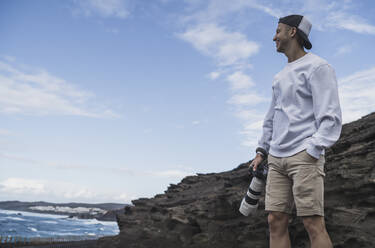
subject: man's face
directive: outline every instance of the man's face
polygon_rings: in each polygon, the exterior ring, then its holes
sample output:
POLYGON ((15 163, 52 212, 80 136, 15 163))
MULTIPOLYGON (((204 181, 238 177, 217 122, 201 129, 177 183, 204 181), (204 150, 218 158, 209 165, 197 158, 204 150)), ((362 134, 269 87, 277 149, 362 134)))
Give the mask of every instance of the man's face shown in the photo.
POLYGON ((290 29, 291 28, 287 25, 282 23, 279 23, 276 30, 275 36, 273 37, 273 41, 275 41, 276 45, 277 52, 282 52, 283 54, 290 43, 291 37, 289 33, 290 29))

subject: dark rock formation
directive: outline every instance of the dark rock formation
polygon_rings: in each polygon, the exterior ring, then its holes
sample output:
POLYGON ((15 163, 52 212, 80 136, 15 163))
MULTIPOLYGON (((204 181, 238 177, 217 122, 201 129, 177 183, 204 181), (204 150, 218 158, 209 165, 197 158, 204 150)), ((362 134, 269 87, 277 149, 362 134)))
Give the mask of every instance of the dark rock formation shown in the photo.
MULTIPOLYGON (((264 210, 264 198, 261 199, 258 214, 253 217, 244 217, 237 211, 249 184, 249 178, 247 174, 248 162, 240 165, 233 170, 220 173, 202 174, 186 177, 177 185, 171 184, 165 193, 150 199, 140 199, 133 201, 134 206, 125 206, 125 211, 116 217, 120 228, 120 234, 113 238, 106 238, 99 240, 98 247, 104 247, 138 248, 147 247, 180 248, 184 247, 195 248, 217 248, 268 247, 268 226, 264 210)), ((375 247, 375 237, 374 233, 375 221, 375 112, 357 121, 344 125, 340 140, 330 149, 326 151, 325 208, 327 228, 335 247, 375 247)), ((293 247, 308 247, 308 238, 300 219, 294 216, 290 221, 289 231, 293 247)))

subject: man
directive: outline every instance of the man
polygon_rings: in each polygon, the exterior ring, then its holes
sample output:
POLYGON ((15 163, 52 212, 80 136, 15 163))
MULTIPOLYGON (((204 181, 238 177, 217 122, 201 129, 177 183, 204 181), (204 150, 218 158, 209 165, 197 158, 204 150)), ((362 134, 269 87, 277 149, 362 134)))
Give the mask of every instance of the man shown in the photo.
POLYGON ((272 87, 273 91, 271 105, 265 117, 263 125, 263 133, 257 149, 257 154, 252 163, 254 170, 263 159, 268 156, 269 169, 266 188, 265 209, 269 212, 268 219, 270 234, 270 248, 276 248, 291 247, 288 230, 288 219, 294 205, 297 211, 297 216, 301 216, 305 228, 308 233, 312 248, 318 248, 333 247, 325 227, 324 216, 324 149, 333 145, 339 138, 341 131, 341 111, 339 103, 337 84, 335 73, 333 69, 326 61, 311 53, 306 53, 304 48, 311 49, 312 45, 308 38, 312 24, 304 17, 297 14, 280 18, 273 40, 276 44, 277 52, 284 53, 289 60, 284 69, 275 75, 272 87))

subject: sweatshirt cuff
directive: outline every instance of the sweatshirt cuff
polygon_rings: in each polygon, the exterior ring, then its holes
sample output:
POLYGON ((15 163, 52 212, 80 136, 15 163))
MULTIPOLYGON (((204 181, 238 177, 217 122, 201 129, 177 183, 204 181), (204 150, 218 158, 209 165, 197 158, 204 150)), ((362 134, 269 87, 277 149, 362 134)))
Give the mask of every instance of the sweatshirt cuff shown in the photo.
POLYGON ((319 148, 315 146, 310 145, 310 146, 307 147, 306 152, 313 157, 317 159, 319 159, 321 154, 323 150, 324 149, 319 148))

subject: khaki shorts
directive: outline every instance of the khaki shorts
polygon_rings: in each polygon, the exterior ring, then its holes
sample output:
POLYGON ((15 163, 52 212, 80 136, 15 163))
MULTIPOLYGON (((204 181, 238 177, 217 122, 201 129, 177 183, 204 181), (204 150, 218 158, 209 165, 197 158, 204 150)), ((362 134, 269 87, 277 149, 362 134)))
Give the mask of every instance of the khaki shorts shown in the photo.
POLYGON ((315 215, 324 216, 324 166, 325 160, 322 154, 318 160, 309 155, 305 150, 289 157, 281 158, 270 155, 268 157, 269 168, 266 187, 265 208, 266 211, 276 211, 291 214, 294 205, 296 206, 297 216, 310 216, 315 215))

